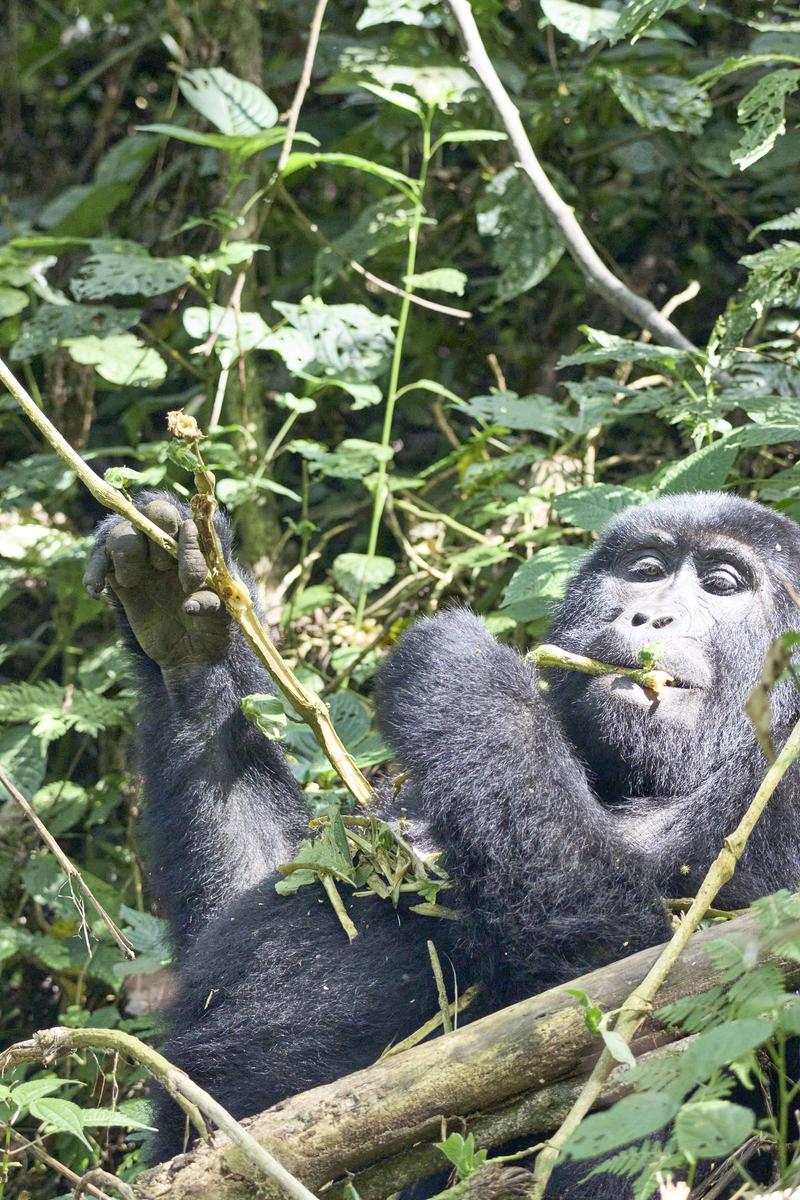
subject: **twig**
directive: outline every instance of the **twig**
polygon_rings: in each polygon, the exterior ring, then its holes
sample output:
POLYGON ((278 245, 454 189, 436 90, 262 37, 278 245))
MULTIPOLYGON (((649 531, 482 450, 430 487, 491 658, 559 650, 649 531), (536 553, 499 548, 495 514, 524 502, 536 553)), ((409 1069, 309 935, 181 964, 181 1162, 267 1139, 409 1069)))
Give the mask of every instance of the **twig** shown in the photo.
MULTIPOLYGON (((775 761, 768 769, 751 803, 734 831, 726 837, 722 848, 703 879, 693 902, 678 928, 640 984, 630 993, 623 1005, 613 1031, 628 1044, 651 1009, 655 996, 700 924, 720 889, 732 878, 751 833, 783 776, 800 753, 800 720, 793 728, 775 761)), ((531 1200, 541 1200, 561 1150, 598 1098, 617 1061, 605 1048, 566 1118, 537 1157, 531 1200)))
MULTIPOLYGON (((365 808, 371 806, 372 790, 365 777, 358 769, 335 730, 325 703, 304 687, 285 662, 261 625, 248 592, 227 570, 217 538, 214 548, 217 556, 205 585, 217 591, 231 616, 241 629, 254 652, 266 668, 275 684, 309 726, 321 748, 357 802, 365 808)), ((0 358, 0 380, 53 448, 101 504, 124 517, 174 558, 178 557, 177 542, 145 516, 120 492, 108 484, 91 469, 56 429, 0 358)))
POLYGON ((185 1073, 139 1039, 120 1030, 55 1027, 35 1033, 31 1039, 14 1044, 0 1055, 0 1073, 25 1063, 40 1062, 46 1065, 59 1058, 82 1049, 104 1050, 123 1054, 137 1062, 153 1074, 184 1109, 204 1129, 201 1113, 205 1115, 234 1142, 257 1167, 291 1200, 316 1200, 314 1194, 292 1175, 221 1105, 185 1073))
POLYGON ((311 82, 313 66, 328 0, 317 0, 309 31, 308 41, 301 72, 292 102, 287 114, 286 137, 282 145, 276 168, 276 176, 281 177, 291 152, 292 145, 304 99, 311 82))
POLYGON ((434 942, 428 938, 427 946, 437 991, 437 995, 444 1034, 452 1033, 453 1028, 450 1011, 450 1004, 445 984, 440 960, 434 942))
POLYGON ((630 668, 612 665, 585 656, 572 653, 553 645, 544 644, 528 653, 527 657, 536 667, 568 669, 593 676, 618 675, 628 678, 659 696, 664 688, 674 683, 674 677, 664 670, 641 668, 630 668))
POLYGON ((35 1158, 76 1186, 82 1186, 84 1191, 88 1192, 98 1200, 112 1200, 108 1194, 89 1180, 84 1183, 85 1177, 79 1175, 66 1165, 49 1154, 35 1142, 26 1139, 12 1130, 11 1135, 13 1152, 20 1151, 32 1154, 35 1158))
POLYGON ((651 330, 661 344, 685 350, 696 350, 695 346, 649 301, 635 293, 604 264, 594 249, 575 216, 574 210, 560 197, 536 156, 517 109, 501 81, 486 51, 468 0, 447 0, 458 27, 467 52, 467 59, 489 96, 508 135, 521 171, 565 242, 567 249, 590 286, 638 325, 651 330))
POLYGON ((285 189, 280 190, 281 197, 296 218, 314 237, 320 244, 333 253, 347 266, 378 288, 391 294, 396 295, 418 306, 449 316, 463 320, 472 319, 472 312, 438 303, 403 289, 371 272, 360 263, 346 254, 324 235, 317 224, 309 220, 285 189))
POLYGON ((54 856, 71 882, 76 882, 82 892, 106 926, 123 953, 129 958, 135 958, 133 947, 85 882, 80 872, 69 859, 38 816, 30 803, 18 789, 4 770, 0 767, 0 784, 19 806, 36 829, 42 840, 54 856))
MULTIPOLYGON (((378 1062, 401 1053, 418 1044, 444 1024, 443 1010, 431 1018, 401 1042, 391 1045, 381 1055, 378 1062)), ((459 998, 447 1005, 447 1011, 452 1023, 452 1018, 457 1019, 462 1012, 467 1009, 479 993, 480 985, 473 984, 468 987, 459 998)))

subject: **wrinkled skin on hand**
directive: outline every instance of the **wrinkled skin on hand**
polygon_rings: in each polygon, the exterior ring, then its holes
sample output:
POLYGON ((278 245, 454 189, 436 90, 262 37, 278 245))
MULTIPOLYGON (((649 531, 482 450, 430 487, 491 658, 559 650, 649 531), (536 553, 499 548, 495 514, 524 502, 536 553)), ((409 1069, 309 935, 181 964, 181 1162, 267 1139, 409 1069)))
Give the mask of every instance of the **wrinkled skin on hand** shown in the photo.
POLYGON ((177 561, 122 517, 109 517, 99 528, 96 541, 84 575, 84 586, 96 597, 109 590, 122 607, 133 634, 144 653, 164 670, 215 662, 223 657, 229 645, 232 623, 218 596, 203 586, 207 575, 207 568, 199 545, 196 524, 187 514, 165 499, 156 498, 139 505, 143 514, 178 541, 179 555, 177 561))

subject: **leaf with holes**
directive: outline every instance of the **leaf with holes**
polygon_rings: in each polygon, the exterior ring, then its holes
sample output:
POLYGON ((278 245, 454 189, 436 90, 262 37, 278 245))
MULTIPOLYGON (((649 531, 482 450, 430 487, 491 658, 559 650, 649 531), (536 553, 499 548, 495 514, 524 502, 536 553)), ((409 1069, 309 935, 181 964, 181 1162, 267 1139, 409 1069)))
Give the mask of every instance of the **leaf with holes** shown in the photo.
POLYGON ((744 130, 740 143, 731 154, 731 160, 743 171, 768 153, 786 129, 785 114, 786 99, 800 88, 800 69, 779 69, 764 75, 742 99, 738 107, 738 119, 744 130))
POLYGON ((509 167, 494 177, 487 186, 476 207, 478 234, 490 240, 491 259, 498 272, 493 283, 496 306, 532 289, 547 277, 564 252, 564 243, 516 167, 509 167))
POLYGON ((724 1158, 738 1149, 753 1132, 755 1121, 753 1112, 746 1107, 724 1100, 711 1100, 685 1104, 677 1114, 674 1127, 675 1137, 679 1148, 690 1163, 702 1158, 724 1158))
POLYGON ((193 261, 185 256, 170 258, 154 258, 146 254, 96 253, 86 259, 70 285, 76 300, 99 299, 115 295, 131 295, 156 296, 175 289, 187 280, 193 261))

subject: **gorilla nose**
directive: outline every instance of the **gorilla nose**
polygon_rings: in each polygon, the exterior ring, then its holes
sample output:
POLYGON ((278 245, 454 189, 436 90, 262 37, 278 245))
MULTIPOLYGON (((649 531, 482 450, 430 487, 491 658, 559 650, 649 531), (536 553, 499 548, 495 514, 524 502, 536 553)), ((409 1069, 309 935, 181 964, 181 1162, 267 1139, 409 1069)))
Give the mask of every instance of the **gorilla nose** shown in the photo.
POLYGON ((648 626, 655 630, 660 630, 676 622, 677 618, 676 614, 666 611, 662 611, 646 613, 637 610, 630 619, 630 624, 635 627, 648 626))

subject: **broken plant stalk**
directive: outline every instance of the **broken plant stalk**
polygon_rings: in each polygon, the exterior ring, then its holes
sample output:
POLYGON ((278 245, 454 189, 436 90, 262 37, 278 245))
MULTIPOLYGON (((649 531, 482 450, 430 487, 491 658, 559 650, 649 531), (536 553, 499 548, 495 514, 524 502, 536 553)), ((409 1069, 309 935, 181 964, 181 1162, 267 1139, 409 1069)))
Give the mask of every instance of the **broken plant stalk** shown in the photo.
POLYGON ((544 644, 528 653, 527 657, 536 667, 568 669, 593 676, 618 675, 630 679, 658 697, 664 689, 674 683, 674 677, 666 671, 648 668, 628 668, 609 664, 581 655, 564 650, 554 645, 544 644))
MULTIPOLYGON (((213 522, 216 505, 213 495, 213 476, 203 467, 196 476, 200 493, 192 504, 209 570, 208 586, 218 593, 231 617, 240 627, 252 649, 269 673, 274 683, 309 727, 321 748, 358 804, 368 811, 372 798, 372 789, 350 755, 336 732, 324 701, 303 687, 279 653, 259 621, 252 600, 243 584, 232 576, 227 567, 213 522)), ((129 499, 94 472, 54 426, 0 357, 0 380, 55 452, 66 462, 89 491, 102 505, 122 516, 177 560, 178 550, 176 541, 141 513, 129 499)), ((183 429, 191 431, 188 441, 197 441, 200 430, 191 418, 183 417, 183 429)))

